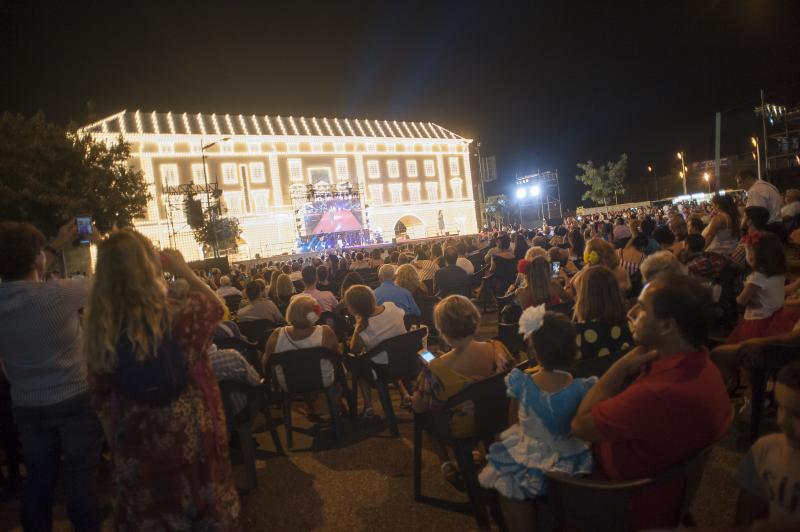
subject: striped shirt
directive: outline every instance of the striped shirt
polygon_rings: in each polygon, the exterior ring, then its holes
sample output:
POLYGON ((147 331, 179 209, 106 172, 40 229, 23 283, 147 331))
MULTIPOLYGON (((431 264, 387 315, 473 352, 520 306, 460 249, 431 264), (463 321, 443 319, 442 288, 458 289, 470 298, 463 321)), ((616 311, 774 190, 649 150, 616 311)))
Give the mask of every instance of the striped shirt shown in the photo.
POLYGON ((34 407, 55 404, 88 391, 87 370, 81 351, 81 329, 79 311, 86 303, 91 282, 84 278, 44 282, 18 281, 0 283, 0 361, 11 384, 11 398, 15 406, 34 407))

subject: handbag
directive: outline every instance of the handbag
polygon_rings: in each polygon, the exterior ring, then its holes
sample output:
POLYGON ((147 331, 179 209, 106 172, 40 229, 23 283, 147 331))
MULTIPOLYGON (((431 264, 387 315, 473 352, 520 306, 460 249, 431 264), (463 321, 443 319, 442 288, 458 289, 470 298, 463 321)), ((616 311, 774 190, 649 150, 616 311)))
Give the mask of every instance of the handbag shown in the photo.
POLYGON ((154 406, 165 406, 176 400, 187 386, 188 374, 183 352, 170 331, 157 348, 156 354, 141 361, 137 360, 132 343, 125 332, 120 336, 117 346, 118 365, 112 375, 112 381, 115 388, 119 393, 138 402, 154 406))

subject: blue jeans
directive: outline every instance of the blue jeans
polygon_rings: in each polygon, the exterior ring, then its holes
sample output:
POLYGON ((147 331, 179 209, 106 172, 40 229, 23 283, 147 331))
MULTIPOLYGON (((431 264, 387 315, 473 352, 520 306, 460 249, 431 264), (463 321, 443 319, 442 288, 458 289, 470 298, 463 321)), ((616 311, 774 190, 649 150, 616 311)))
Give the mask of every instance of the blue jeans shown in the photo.
POLYGON ((63 455, 63 474, 68 516, 76 531, 93 531, 101 529, 97 501, 97 473, 102 441, 102 428, 90 402, 88 394, 81 394, 57 404, 39 407, 22 407, 14 406, 13 411, 23 449, 26 475, 20 512, 21 522, 25 531, 50 531, 52 527, 52 511, 55 483, 58 473, 60 460, 63 455))

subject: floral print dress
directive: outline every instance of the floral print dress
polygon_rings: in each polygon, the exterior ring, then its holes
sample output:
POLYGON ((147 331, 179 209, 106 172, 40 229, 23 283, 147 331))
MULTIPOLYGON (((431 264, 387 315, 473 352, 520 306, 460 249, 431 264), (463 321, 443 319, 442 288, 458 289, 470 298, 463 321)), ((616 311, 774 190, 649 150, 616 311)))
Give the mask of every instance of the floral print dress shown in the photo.
POLYGON ((218 531, 239 530, 239 499, 233 480, 229 457, 226 422, 219 389, 207 355, 215 325, 222 317, 222 306, 214 304, 199 293, 190 292, 179 304, 179 310, 174 319, 173 336, 183 348, 188 372, 188 385, 177 400, 166 406, 156 407, 135 401, 118 393, 113 387, 110 375, 93 375, 92 380, 93 401, 100 417, 109 429, 113 465, 114 517, 115 529, 125 531, 197 530, 218 531))

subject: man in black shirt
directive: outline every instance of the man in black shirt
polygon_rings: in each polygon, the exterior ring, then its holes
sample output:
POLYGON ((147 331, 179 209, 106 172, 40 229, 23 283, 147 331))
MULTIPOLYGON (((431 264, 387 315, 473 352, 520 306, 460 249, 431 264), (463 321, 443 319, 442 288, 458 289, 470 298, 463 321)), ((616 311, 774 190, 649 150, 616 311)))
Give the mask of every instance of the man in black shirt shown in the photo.
POLYGON ((453 246, 448 246, 444 252, 445 266, 436 271, 434 278, 433 290, 435 295, 442 297, 456 294, 470 297, 470 284, 469 275, 460 267, 456 265, 458 257, 457 249, 453 246))

